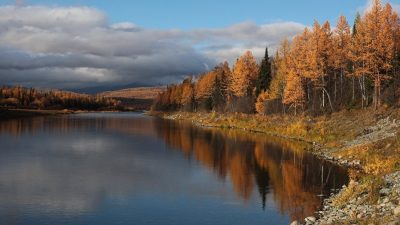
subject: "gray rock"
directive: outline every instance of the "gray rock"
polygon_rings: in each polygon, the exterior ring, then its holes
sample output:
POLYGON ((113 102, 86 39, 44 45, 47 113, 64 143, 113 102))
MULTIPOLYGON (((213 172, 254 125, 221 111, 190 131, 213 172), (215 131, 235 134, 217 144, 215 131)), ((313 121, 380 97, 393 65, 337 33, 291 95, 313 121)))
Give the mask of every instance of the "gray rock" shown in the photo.
POLYGON ((296 221, 294 221, 289 225, 301 225, 299 221, 298 223, 297 219, 296 221))
POLYGON ((392 221, 388 223, 386 224, 388 225, 400 225, 400 220, 394 220, 396 221, 392 221))
POLYGON ((400 216, 400 206, 398 206, 394 209, 393 210, 393 214, 396 216, 400 216))
POLYGON ((389 198, 386 197, 383 201, 383 203, 388 203, 389 202, 389 198))
POLYGON ((391 192, 389 188, 382 188, 379 192, 381 196, 386 196, 390 195, 391 192))
POLYGON ((315 224, 316 220, 316 218, 312 216, 305 218, 305 224, 307 225, 311 225, 315 224))

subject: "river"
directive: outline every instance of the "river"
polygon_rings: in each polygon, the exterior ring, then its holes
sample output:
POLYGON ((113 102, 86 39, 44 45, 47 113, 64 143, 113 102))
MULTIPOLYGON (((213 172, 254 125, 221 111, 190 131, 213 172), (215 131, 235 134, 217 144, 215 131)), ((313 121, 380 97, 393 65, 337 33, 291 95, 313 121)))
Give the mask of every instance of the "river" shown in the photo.
POLYGON ((0 121, 0 224, 14 225, 130 225, 244 225, 287 224, 311 215, 321 207, 322 200, 348 182, 346 170, 315 157, 306 151, 307 144, 242 131, 200 128, 184 122, 169 121, 136 113, 89 113, 61 116, 51 116, 0 121))

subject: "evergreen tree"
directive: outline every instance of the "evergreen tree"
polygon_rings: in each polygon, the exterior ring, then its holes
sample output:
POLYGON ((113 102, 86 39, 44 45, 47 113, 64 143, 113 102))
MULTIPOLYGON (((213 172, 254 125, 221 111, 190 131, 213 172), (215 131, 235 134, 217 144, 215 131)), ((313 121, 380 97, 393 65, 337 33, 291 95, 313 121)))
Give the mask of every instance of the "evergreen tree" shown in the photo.
POLYGON ((258 96, 261 92, 266 91, 269 87, 272 79, 271 72, 271 62, 269 58, 268 49, 267 47, 265 51, 265 56, 261 63, 259 74, 256 83, 256 96, 258 96))
POLYGON ((359 12, 357 12, 354 22, 353 26, 353 30, 352 32, 353 36, 357 34, 357 25, 360 21, 361 20, 361 16, 359 12))

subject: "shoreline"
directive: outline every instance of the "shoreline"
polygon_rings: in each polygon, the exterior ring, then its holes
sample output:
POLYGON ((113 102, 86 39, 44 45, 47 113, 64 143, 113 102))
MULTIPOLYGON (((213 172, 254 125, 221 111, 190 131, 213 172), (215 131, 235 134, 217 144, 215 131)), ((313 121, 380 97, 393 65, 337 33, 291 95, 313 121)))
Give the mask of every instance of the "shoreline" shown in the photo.
MULTIPOLYGON (((287 139, 309 143, 314 147, 308 150, 319 158, 349 169, 350 183, 344 186, 339 192, 324 200, 321 210, 301 221, 293 221, 292 225, 307 224, 385 224, 391 225, 400 224, 400 168, 389 168, 382 164, 382 168, 371 170, 375 165, 361 156, 359 148, 372 147, 369 151, 380 151, 379 147, 374 145, 389 143, 386 147, 395 149, 393 154, 397 154, 398 147, 395 142, 397 137, 397 133, 400 129, 400 116, 395 109, 389 112, 385 110, 376 115, 376 120, 371 120, 358 127, 361 132, 348 136, 344 141, 340 141, 341 135, 325 139, 321 137, 325 126, 317 126, 321 123, 326 123, 329 129, 343 130, 345 136, 347 127, 330 127, 343 115, 333 115, 325 121, 326 117, 318 118, 297 117, 291 120, 283 116, 276 116, 269 121, 264 121, 265 117, 254 115, 242 115, 238 114, 226 115, 210 113, 164 112, 149 112, 148 115, 171 120, 179 120, 189 122, 196 126, 227 129, 238 129, 250 132, 261 133, 287 139), (290 134, 292 123, 296 124, 299 120, 312 121, 306 129, 309 134, 318 129, 321 133, 315 136, 302 133, 302 127, 298 127, 300 133, 295 132, 290 134), (271 126, 285 126, 285 131, 271 126), (279 133, 276 131, 284 131, 279 133)), ((360 113, 370 113, 356 110, 350 118, 350 126, 357 127, 357 120, 362 120, 360 113)), ((386 163, 382 160, 381 164, 386 163)))
POLYGON ((45 116, 66 115, 75 114, 86 113, 90 113, 97 112, 101 113, 114 112, 145 112, 140 110, 136 111, 124 110, 102 110, 98 111, 82 110, 70 110, 66 109, 62 110, 50 110, 28 109, 14 109, 0 108, 0 122, 15 119, 26 118, 30 118, 40 116, 45 116))
POLYGON ((77 112, 70 110, 46 110, 26 109, 6 109, 2 108, 1 110, 0 108, 0 121, 5 121, 15 119, 24 118, 28 118, 40 116, 46 116, 63 115, 72 114, 77 112))

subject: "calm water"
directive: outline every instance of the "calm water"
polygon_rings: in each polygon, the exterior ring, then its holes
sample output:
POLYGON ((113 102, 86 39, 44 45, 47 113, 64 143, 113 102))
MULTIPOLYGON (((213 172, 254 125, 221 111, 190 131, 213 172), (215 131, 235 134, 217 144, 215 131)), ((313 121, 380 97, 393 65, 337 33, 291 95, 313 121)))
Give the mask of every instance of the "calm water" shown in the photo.
POLYGON ((53 117, 44 117, 0 122, 0 224, 37 225, 65 225, 69 224, 96 225, 132 224, 143 225, 226 225, 287 224, 291 221, 311 215, 320 207, 322 198, 347 182, 346 172, 326 162, 321 161, 303 151, 305 147, 301 143, 286 142, 280 139, 237 131, 224 131, 216 129, 199 129, 188 124, 162 120, 133 113, 100 113, 53 117))

